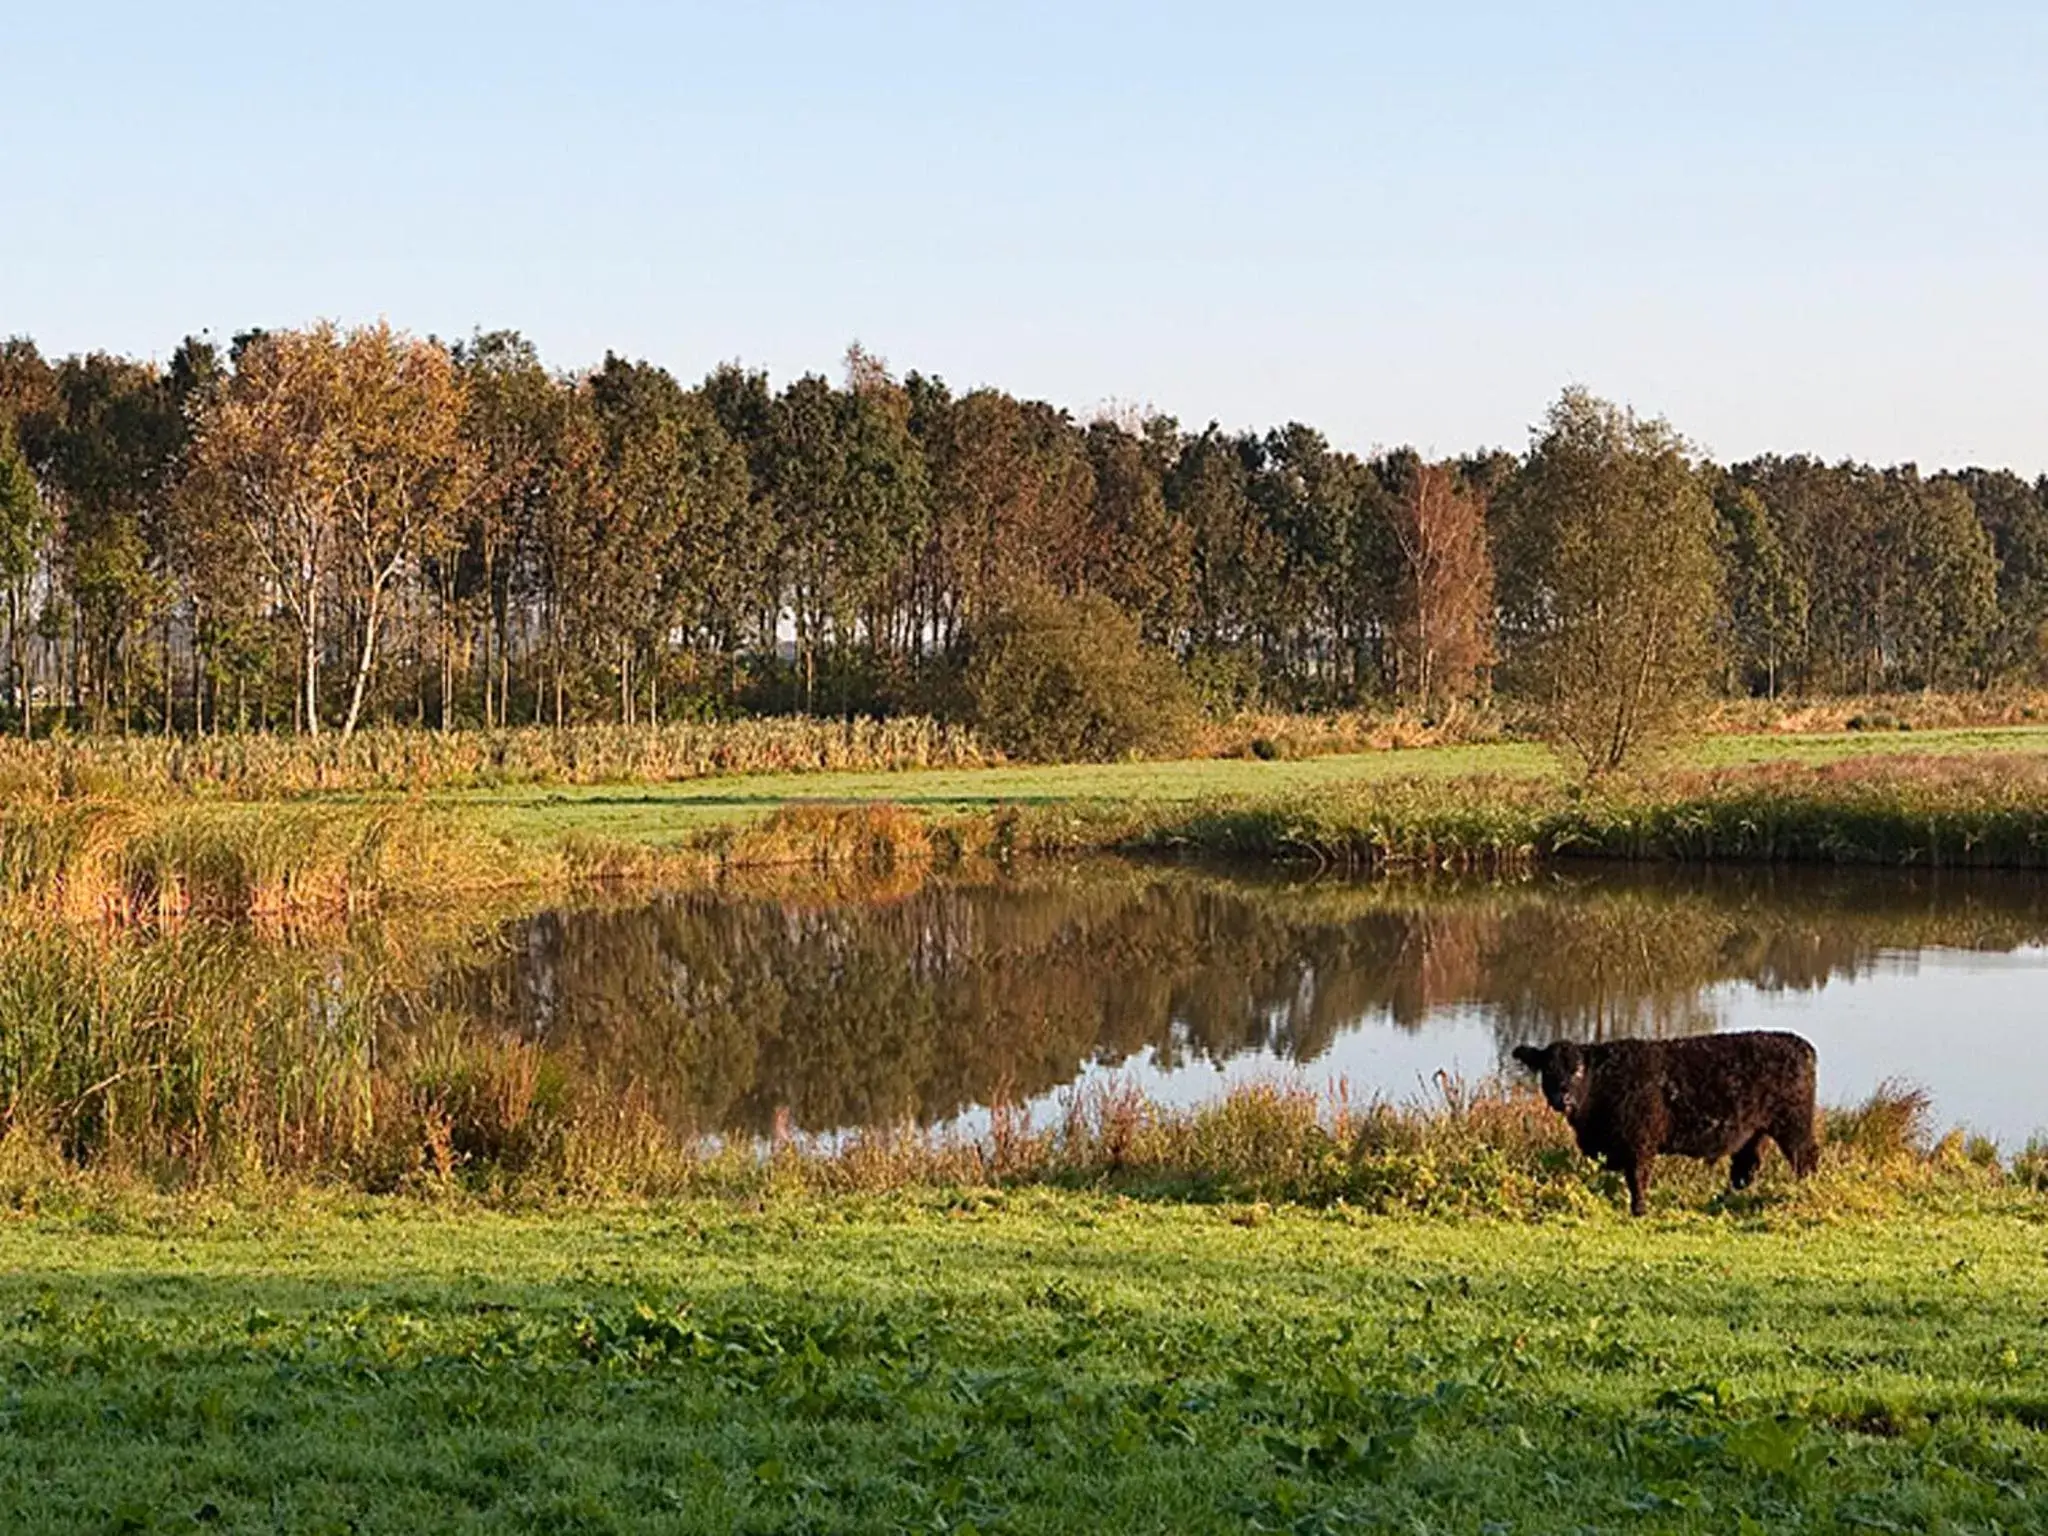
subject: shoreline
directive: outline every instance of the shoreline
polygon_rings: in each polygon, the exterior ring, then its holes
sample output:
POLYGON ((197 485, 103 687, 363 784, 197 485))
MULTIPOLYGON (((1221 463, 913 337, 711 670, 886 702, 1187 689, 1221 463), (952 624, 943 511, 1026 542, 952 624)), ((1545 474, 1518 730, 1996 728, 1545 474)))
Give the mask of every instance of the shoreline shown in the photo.
POLYGON ((118 920, 293 915, 511 892, 566 892, 614 884, 696 884, 742 869, 939 866, 1037 853, 1186 855, 1299 864, 1359 875, 1417 869, 1500 874, 1583 861, 2029 870, 2048 868, 2048 754, 1979 753, 1949 756, 1902 755, 1673 771, 1595 786, 1504 775, 1389 776, 1298 791, 1179 798, 1090 795, 979 804, 815 797, 749 799, 744 778, 708 818, 694 801, 670 801, 653 786, 634 796, 513 802, 422 797, 150 804, 92 799, 19 803, 0 810, 0 903, 33 914, 118 920))

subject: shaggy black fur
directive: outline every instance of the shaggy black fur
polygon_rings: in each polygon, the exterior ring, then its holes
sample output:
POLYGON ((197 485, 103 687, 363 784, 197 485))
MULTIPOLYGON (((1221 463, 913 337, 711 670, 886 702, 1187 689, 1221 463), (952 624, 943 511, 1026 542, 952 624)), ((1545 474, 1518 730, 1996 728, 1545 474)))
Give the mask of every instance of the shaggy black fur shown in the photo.
POLYGON ((1626 1177, 1634 1215, 1643 1213, 1654 1157, 1661 1152, 1712 1160, 1732 1154, 1731 1185, 1738 1190, 1748 1186, 1760 1162, 1764 1138, 1774 1140, 1800 1178, 1817 1166, 1815 1094, 1816 1054, 1810 1042, 1786 1032, 1748 1032, 1664 1040, 1629 1040, 1583 1045, 1568 1041, 1514 1050, 1515 1060, 1540 1073, 1545 1098, 1571 1125, 1582 1153, 1600 1158, 1626 1177))

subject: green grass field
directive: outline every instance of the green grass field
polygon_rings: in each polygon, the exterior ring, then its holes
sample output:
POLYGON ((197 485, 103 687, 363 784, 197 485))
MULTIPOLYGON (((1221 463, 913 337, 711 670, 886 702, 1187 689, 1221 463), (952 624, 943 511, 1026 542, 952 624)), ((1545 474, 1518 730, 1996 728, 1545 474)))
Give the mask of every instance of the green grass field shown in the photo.
MULTIPOLYGON (((716 825, 759 817, 790 803, 886 801, 928 812, 973 812, 1004 804, 1032 806, 1107 804, 1151 806, 1235 799, 1269 799, 1397 779, 1493 776, 1516 779, 1557 779, 1563 769, 1542 746, 1513 743, 1409 749, 1275 762, 1221 759, 869 773, 825 773, 694 779, 662 784, 503 788, 442 793, 434 801, 472 811, 493 834, 542 839, 577 834, 621 842, 662 842, 716 825)), ((2048 752, 2048 726, 1910 732, 1716 736, 1692 744, 1675 760, 1678 766, 1729 768, 1776 762, 1814 764, 1859 757, 2048 752)))
POLYGON ((0 1527, 10 1532, 885 1531, 2033 1531, 2048 1525, 2048 1286, 2038 1203, 1933 1205, 1905 1220, 1684 1213, 1522 1225, 1120 1200, 1037 1190, 516 1216, 394 1204, 13 1218, 0 1231, 0 1527))

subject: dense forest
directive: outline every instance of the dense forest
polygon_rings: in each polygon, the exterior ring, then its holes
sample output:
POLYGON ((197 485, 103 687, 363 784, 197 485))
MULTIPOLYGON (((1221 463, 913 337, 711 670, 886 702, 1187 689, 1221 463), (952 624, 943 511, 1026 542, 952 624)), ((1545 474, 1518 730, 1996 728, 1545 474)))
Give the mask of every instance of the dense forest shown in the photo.
MULTIPOLYGON (((1517 662, 1556 611, 1557 524, 1528 514, 1541 496, 1606 496, 1541 445, 1430 463, 1408 449, 1356 457, 1301 423, 1242 433, 1132 413, 1081 421, 1057 406, 890 369, 856 346, 838 383, 813 374, 785 384, 728 364, 694 385, 613 355, 586 373, 552 373, 518 334, 492 332, 452 346, 390 330, 323 327, 242 334, 226 349, 189 338, 162 364, 96 353, 51 360, 21 337, 0 345, 0 721, 17 730, 351 730, 370 721, 455 726, 651 720, 789 711, 837 714, 940 710, 972 637, 1026 591, 1114 605, 1212 707, 1322 708, 1387 701, 1428 709, 1519 684, 1517 662)), ((1991 468, 1939 472, 1772 456, 1727 466, 1705 462, 1657 422, 1659 460, 1714 521, 1712 678, 1724 692, 1756 694, 1979 686, 2048 672, 2048 485, 1991 468)), ((1608 560, 1614 533, 1594 533, 1582 559, 1608 560)))

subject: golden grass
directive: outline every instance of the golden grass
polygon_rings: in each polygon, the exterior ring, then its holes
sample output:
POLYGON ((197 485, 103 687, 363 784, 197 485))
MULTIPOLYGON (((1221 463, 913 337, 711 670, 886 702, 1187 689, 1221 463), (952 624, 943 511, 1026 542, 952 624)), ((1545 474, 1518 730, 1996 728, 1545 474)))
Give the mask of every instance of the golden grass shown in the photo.
POLYGON ((1001 760, 968 730, 921 717, 839 720, 778 717, 730 722, 633 727, 599 726, 446 732, 392 728, 363 731, 351 738, 254 735, 190 738, 120 738, 0 739, 0 804, 8 800, 202 797, 259 800, 315 795, 529 784, 665 782, 723 775, 977 767, 1001 760))
POLYGON ((1979 753, 1955 758, 1902 755, 1671 772, 1584 789, 1550 780, 1500 776, 1389 778, 1328 790, 1183 803, 1093 800, 923 811, 883 802, 792 802, 757 820, 700 823, 663 842, 576 833, 551 838, 496 830, 466 808, 416 799, 356 804, 210 805, 182 801, 146 808, 128 801, 29 801, 0 810, 0 903, 73 919, 158 920, 184 916, 268 917, 507 890, 655 881, 691 883, 735 870, 770 866, 885 871, 1036 852, 1100 849, 1296 860, 1354 870, 1405 868, 1504 871, 1575 856, 1648 861, 1861 864, 1931 867, 2048 867, 2048 755, 1979 753))

